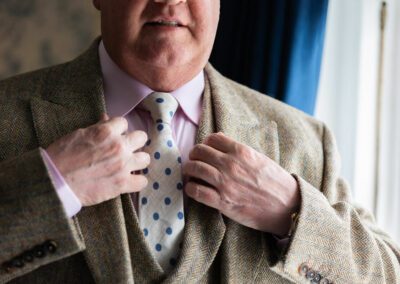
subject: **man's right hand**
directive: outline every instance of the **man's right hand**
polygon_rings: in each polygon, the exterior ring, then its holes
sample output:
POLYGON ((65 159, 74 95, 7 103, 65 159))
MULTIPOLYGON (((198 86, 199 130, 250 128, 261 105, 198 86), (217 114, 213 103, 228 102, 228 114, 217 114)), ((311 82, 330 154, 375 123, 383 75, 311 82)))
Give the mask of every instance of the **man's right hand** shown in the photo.
POLYGON ((81 202, 82 206, 89 206, 101 203, 107 200, 114 198, 123 193, 137 192, 144 188, 147 184, 147 178, 142 175, 133 174, 134 171, 140 170, 146 168, 150 162, 150 155, 144 152, 133 153, 145 145, 148 136, 142 131, 134 131, 128 134, 124 135, 128 128, 128 124, 125 118, 119 117, 110 119, 104 114, 99 122, 84 129, 79 129, 67 135, 52 143, 46 150, 51 159, 72 190, 81 202))

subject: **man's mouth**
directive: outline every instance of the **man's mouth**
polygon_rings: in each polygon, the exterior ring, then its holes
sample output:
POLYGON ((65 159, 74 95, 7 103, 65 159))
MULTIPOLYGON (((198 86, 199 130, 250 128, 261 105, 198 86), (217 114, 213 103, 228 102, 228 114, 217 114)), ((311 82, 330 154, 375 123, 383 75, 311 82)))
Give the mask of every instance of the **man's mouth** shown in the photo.
POLYGON ((160 20, 156 20, 158 21, 148 23, 151 25, 158 25, 167 26, 178 27, 182 27, 184 26, 175 21, 160 20))

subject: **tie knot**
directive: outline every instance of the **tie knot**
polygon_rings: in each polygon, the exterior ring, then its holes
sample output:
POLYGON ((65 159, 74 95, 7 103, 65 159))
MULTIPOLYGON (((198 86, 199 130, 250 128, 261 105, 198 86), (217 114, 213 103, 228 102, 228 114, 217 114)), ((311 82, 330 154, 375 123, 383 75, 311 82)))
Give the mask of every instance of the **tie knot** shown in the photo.
POLYGON ((155 123, 165 123, 170 124, 173 117, 178 107, 178 103, 174 97, 171 94, 167 93, 158 92, 154 92, 146 97, 140 104, 143 108, 149 111, 155 123))

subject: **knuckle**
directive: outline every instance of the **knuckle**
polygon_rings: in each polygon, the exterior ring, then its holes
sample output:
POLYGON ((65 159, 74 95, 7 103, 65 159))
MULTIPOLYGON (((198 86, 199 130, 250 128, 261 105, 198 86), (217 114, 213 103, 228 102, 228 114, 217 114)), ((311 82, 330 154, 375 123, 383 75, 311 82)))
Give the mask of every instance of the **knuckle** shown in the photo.
POLYGON ((114 161, 107 167, 107 172, 114 174, 119 172, 123 170, 125 166, 124 160, 118 159, 114 161))
POLYGON ((229 173, 232 175, 236 174, 238 171, 238 167, 237 163, 233 160, 229 160, 226 164, 226 167, 229 173))
POLYGON ((93 128, 93 136, 95 140, 103 141, 104 140, 112 134, 112 130, 110 126, 106 124, 101 124, 103 125, 99 125, 93 128))
POLYGON ((86 129, 82 128, 80 128, 76 130, 75 133, 80 137, 84 136, 86 132, 86 129))
POLYGON ((218 137, 219 138, 217 133, 214 133, 208 136, 208 141, 213 142, 214 142, 218 141, 218 137))
POLYGON ((230 194, 228 194, 225 192, 221 194, 221 203, 224 208, 229 211, 233 210, 236 206, 236 203, 230 194))
POLYGON ((120 171, 124 169, 123 168, 125 167, 125 164, 123 160, 119 159, 115 162, 115 163, 114 167, 116 171, 120 171))
POLYGON ((128 178, 127 175, 118 175, 114 180, 114 184, 117 188, 122 189, 126 186, 128 178))
POLYGON ((194 173, 202 173, 204 172, 204 168, 202 167, 201 163, 197 162, 193 162, 191 166, 194 173))
POLYGON ((197 144, 193 147, 192 152, 194 155, 198 155, 202 152, 203 146, 202 144, 197 144))
POLYGON ((248 156, 249 152, 247 148, 248 147, 243 146, 245 145, 236 144, 235 149, 236 151, 235 152, 240 156, 248 156))
POLYGON ((111 152, 112 154, 117 156, 122 155, 125 151, 125 147, 124 143, 120 140, 114 140, 112 143, 111 148, 111 152))
POLYGON ((184 164, 184 172, 189 173, 195 173, 196 162, 192 161, 188 161, 186 164, 185 166, 184 164))
POLYGON ((193 182, 188 182, 186 186, 186 191, 188 195, 195 199, 197 199, 198 194, 199 190, 199 185, 193 182))

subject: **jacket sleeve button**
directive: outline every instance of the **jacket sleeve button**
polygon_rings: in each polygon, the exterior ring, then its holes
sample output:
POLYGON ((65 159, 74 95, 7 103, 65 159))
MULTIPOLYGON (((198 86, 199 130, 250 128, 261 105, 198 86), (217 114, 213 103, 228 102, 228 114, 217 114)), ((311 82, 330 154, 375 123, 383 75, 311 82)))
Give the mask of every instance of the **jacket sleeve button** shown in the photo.
POLYGON ((319 273, 315 273, 315 276, 313 280, 312 279, 312 283, 320 283, 320 282, 322 278, 322 277, 319 273))
POLYGON ((315 271, 314 272, 311 268, 310 271, 309 269, 306 276, 308 280, 312 281, 315 277, 316 274, 315 271))
POLYGON ((33 255, 37 258, 43 258, 46 254, 45 250, 44 250, 43 246, 39 245, 33 248, 33 255))
POLYGON ((16 268, 20 268, 24 267, 25 264, 22 258, 20 257, 15 257, 15 258, 11 260, 11 265, 16 268))
POLYGON ((321 278, 320 284, 330 284, 330 282, 327 278, 323 278, 322 280, 321 278))
POLYGON ((24 260, 26 262, 32 262, 34 259, 33 253, 32 251, 28 251, 22 254, 23 261, 24 260))
POLYGON ((44 242, 44 246, 49 253, 55 253, 57 249, 57 243, 55 241, 51 240, 44 242))
POLYGON ((307 274, 309 268, 308 267, 305 263, 304 263, 300 265, 299 269, 299 273, 304 276, 307 274))
POLYGON ((6 262, 2 264, 2 270, 9 274, 13 273, 14 269, 12 263, 10 262, 6 262))

